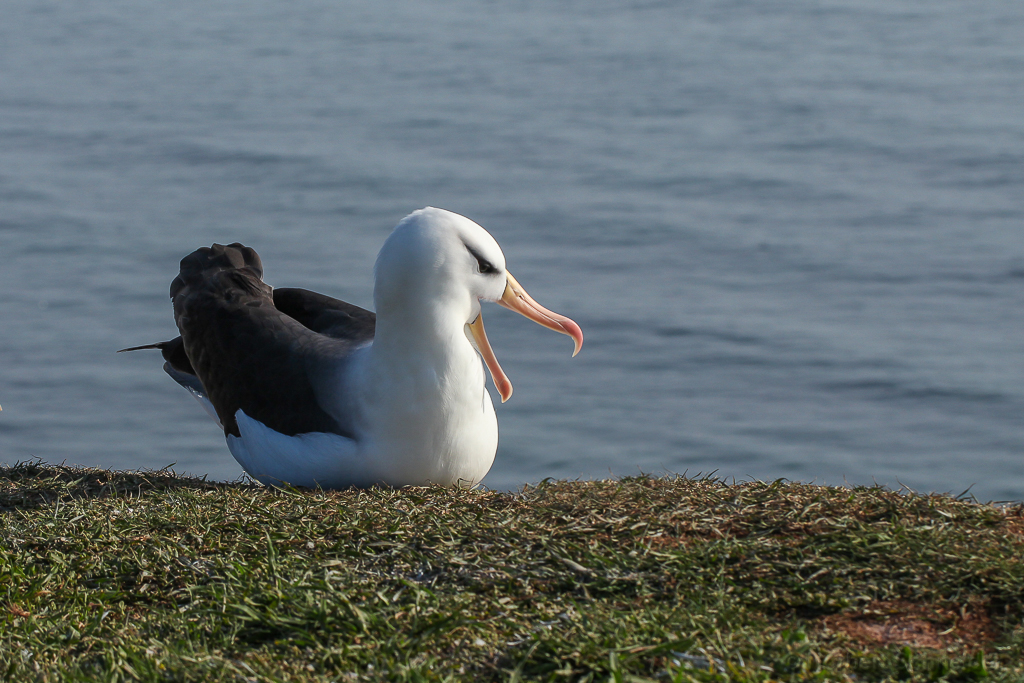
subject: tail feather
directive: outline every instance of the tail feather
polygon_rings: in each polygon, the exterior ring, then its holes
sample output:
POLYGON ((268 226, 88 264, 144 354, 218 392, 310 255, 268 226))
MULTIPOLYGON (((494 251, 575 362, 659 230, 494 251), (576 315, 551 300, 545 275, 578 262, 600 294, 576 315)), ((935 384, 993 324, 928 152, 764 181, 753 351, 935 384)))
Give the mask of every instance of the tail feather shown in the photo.
POLYGON ((117 353, 141 350, 160 350, 164 360, 177 371, 194 376, 196 374, 185 351, 183 342, 180 336, 172 340, 121 349, 117 353))
POLYGON ((150 349, 161 350, 170 342, 159 342, 156 343, 132 347, 121 349, 116 352, 118 353, 127 352, 141 350, 148 350, 150 349))

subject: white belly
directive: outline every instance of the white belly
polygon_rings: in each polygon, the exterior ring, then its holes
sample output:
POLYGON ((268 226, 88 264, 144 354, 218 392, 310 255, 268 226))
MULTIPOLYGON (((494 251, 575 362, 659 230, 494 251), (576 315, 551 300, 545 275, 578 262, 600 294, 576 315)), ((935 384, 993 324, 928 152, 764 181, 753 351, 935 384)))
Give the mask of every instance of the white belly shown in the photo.
POLYGON ((227 435, 226 439, 229 450, 246 472, 256 480, 266 485, 277 486, 288 484, 313 488, 338 489, 354 486, 368 486, 378 482, 366 459, 360 457, 358 444, 353 440, 339 435, 327 433, 312 433, 288 436, 271 429, 239 410, 235 415, 241 436, 227 435))
POLYGON ((239 410, 236 415, 240 436, 227 435, 227 444, 231 453, 248 474, 265 485, 289 484, 315 488, 340 489, 378 484, 394 486, 418 485, 473 486, 480 482, 490 469, 497 446, 497 423, 492 404, 485 391, 483 399, 471 409, 458 411, 455 415, 438 415, 435 410, 382 415, 355 439, 329 433, 312 433, 289 436, 277 432, 239 410))

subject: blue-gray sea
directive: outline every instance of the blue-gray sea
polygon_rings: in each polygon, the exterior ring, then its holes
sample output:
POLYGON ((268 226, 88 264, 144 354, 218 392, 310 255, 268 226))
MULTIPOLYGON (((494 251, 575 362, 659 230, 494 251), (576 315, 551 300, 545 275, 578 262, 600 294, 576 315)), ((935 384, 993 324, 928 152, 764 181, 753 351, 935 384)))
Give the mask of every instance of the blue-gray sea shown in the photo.
POLYGON ((548 477, 598 478, 646 472, 894 486, 1003 500, 1024 499, 1024 8, 1020 0, 928 0, 452 1, 4 0, 0 34, 0 461, 43 460, 115 468, 162 468, 230 481, 241 475, 218 430, 189 395, 163 374, 157 353, 114 354, 117 349, 176 336, 167 291, 181 257, 202 244, 241 241, 261 253, 270 285, 307 287, 370 307, 374 255, 394 224, 413 209, 432 204, 467 215, 489 229, 503 247, 511 270, 539 302, 578 321, 587 341, 574 360, 570 341, 494 305, 484 311, 491 340, 516 392, 499 408, 500 446, 487 486, 507 489, 548 477))

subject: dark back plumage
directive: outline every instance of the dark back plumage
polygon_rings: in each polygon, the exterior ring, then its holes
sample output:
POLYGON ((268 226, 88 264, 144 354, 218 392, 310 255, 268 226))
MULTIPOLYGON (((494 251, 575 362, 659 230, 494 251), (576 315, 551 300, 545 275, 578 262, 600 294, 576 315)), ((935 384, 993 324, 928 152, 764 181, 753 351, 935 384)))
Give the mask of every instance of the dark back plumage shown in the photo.
POLYGON ((254 250, 237 243, 200 248, 184 258, 170 288, 180 338, 156 345, 174 371, 196 375, 228 434, 239 435, 235 414, 240 408, 250 417, 288 436, 311 432, 330 432, 351 437, 350 429, 322 409, 316 395, 317 375, 325 371, 325 359, 337 360, 374 338, 375 314, 367 310, 320 294, 300 289, 274 290, 262 281, 262 263, 254 250))

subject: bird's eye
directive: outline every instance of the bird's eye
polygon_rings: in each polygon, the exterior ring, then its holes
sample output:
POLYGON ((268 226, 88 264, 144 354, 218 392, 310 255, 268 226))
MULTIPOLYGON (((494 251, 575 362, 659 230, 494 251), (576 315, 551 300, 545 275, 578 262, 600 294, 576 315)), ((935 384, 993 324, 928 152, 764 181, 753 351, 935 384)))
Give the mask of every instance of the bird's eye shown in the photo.
POLYGON ((499 272, 495 266, 473 249, 467 246, 467 248, 471 254, 477 261, 480 274, 495 274, 499 272))
POLYGON ((498 273, 497 268, 485 259, 477 257, 478 263, 481 274, 494 274, 498 273))

